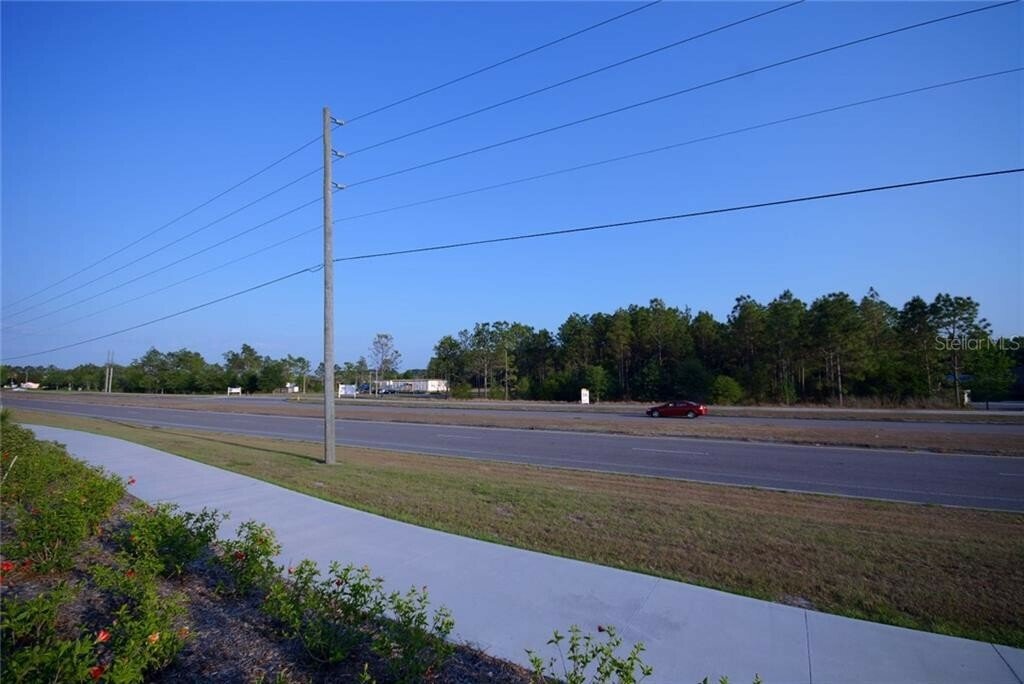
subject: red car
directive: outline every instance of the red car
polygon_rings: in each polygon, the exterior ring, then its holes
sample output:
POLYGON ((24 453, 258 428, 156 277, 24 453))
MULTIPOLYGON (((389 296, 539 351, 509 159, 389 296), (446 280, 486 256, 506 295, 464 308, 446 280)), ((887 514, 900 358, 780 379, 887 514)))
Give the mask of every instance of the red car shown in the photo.
POLYGON ((655 418, 660 417, 683 416, 690 418, 707 415, 707 408, 705 405, 690 401, 673 401, 651 408, 646 411, 647 415, 655 418))

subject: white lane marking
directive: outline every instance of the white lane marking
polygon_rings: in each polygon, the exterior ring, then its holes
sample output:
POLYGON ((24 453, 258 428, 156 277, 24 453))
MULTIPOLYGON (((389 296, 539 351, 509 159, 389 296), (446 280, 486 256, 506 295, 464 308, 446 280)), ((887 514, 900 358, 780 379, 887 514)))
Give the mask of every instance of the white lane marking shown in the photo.
POLYGON ((710 454, 708 452, 698 451, 673 450, 649 448, 632 448, 633 451, 665 453, 687 455, 701 455, 706 456, 710 454))
POLYGON ((999 473, 1000 476, 1017 477, 1024 477, 1024 473, 999 473))
POLYGON ((478 440, 482 438, 477 436, 463 435, 443 434, 439 434, 435 435, 438 437, 456 439, 478 440))

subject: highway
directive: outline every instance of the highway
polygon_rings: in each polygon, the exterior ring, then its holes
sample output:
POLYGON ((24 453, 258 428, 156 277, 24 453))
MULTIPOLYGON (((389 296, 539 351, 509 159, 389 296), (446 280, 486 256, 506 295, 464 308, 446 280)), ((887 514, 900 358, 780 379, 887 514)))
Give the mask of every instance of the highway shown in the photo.
MULTIPOLYGON (((797 445, 669 437, 641 437, 604 434, 351 420, 338 420, 338 444, 390 450, 547 466, 824 494, 1024 512, 1024 458, 797 445)), ((5 396, 4 403, 13 407, 116 420, 135 424, 311 441, 322 439, 322 418, 265 415, 92 404, 5 396)))

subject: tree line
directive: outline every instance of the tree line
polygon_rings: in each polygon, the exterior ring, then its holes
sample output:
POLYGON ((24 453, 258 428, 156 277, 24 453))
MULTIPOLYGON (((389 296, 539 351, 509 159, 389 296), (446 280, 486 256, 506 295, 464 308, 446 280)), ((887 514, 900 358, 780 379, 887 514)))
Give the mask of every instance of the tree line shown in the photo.
MULTIPOLYGON (((385 379, 430 377, 446 379, 456 397, 579 401, 581 387, 589 389, 594 400, 656 400, 687 398, 716 403, 859 403, 921 405, 954 405, 968 388, 974 401, 1024 396, 1014 371, 1024 366, 1024 337, 993 338, 990 324, 979 316, 979 305, 971 298, 940 293, 931 303, 914 296, 897 309, 872 289, 859 302, 843 292, 826 294, 807 304, 787 290, 766 304, 746 295, 738 297, 726 320, 719 321, 709 312, 667 306, 661 299, 653 299, 645 306, 632 305, 609 313, 571 314, 554 333, 518 322, 484 322, 439 339, 427 369, 400 371, 401 357, 390 334, 378 332, 364 357, 334 365, 337 383, 362 385, 385 379)), ((125 366, 115 366, 113 391, 156 393, 221 393, 228 387, 242 387, 245 392, 272 392, 291 383, 308 392, 323 391, 323 363, 312 371, 309 359, 291 355, 274 359, 243 343, 240 349, 223 353, 221 363, 208 363, 200 353, 186 349, 164 353, 154 348, 125 366)), ((104 366, 85 363, 69 370, 50 366, 4 366, 0 372, 4 386, 30 379, 49 389, 102 390, 104 366)))
POLYGON ((577 401, 582 387, 601 400, 654 400, 688 398, 718 403, 753 402, 792 404, 797 402, 843 404, 852 398, 866 404, 954 404, 963 389, 970 389, 972 400, 1007 398, 1015 388, 1014 368, 1024 365, 1024 337, 993 339, 989 323, 979 316, 979 304, 969 297, 940 294, 930 303, 915 296, 898 308, 888 304, 873 288, 858 302, 844 292, 829 293, 807 304, 787 290, 766 304, 746 295, 738 297, 726 321, 718 321, 711 313, 667 306, 661 299, 653 299, 645 306, 631 305, 611 313, 571 314, 554 333, 517 322, 483 322, 438 340, 427 374, 448 379, 457 395, 577 401))
MULTIPOLYGON (((306 357, 288 355, 280 359, 260 354, 251 345, 243 344, 239 350, 231 350, 223 354, 221 363, 209 363, 199 352, 183 349, 166 353, 153 348, 127 365, 115 365, 112 388, 116 392, 185 394, 224 393, 227 387, 241 387, 245 393, 269 393, 283 388, 290 383, 306 392, 323 392, 324 367, 322 361, 314 371, 306 357)), ((7 386, 16 385, 24 381, 36 382, 46 389, 101 391, 104 385, 105 366, 89 363, 66 369, 53 366, 4 366, 0 372, 0 383, 7 386)), ((357 361, 334 365, 336 382, 348 384, 368 383, 372 380, 420 377, 425 371, 410 370, 400 375, 401 357, 390 334, 378 333, 369 348, 370 363, 362 355, 357 361)))

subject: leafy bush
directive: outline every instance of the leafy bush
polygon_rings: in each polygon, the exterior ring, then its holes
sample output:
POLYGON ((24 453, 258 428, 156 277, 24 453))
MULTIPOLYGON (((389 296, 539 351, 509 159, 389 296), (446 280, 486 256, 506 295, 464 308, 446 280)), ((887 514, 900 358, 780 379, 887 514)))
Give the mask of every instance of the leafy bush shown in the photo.
POLYGON ((163 561, 154 555, 142 555, 135 557, 121 553, 115 566, 94 566, 92 573, 95 584, 108 592, 119 607, 114 615, 110 625, 102 630, 104 651, 97 665, 110 682, 145 682, 147 672, 157 671, 172 662, 183 646, 188 634, 187 628, 176 628, 185 612, 185 598, 182 594, 162 595, 158 590, 158 578, 163 568, 163 561))
POLYGON ((268 590, 279 574, 279 569, 274 563, 274 558, 282 551, 274 533, 267 525, 253 521, 247 521, 238 526, 237 539, 223 542, 221 546, 223 552, 219 558, 220 564, 228 571, 234 582, 234 591, 239 594, 244 594, 259 590, 268 590))
POLYGON ((152 556, 160 561, 160 572, 165 576, 180 576, 188 563, 198 558, 205 549, 215 540, 220 523, 226 516, 204 508, 200 513, 178 512, 178 505, 162 503, 155 507, 141 506, 124 517, 129 527, 120 536, 120 543, 130 554, 152 556))
POLYGON ((98 526, 125 492, 121 480, 73 459, 60 447, 37 441, 30 431, 15 424, 5 412, 0 418, 3 442, 3 486, 0 499, 5 526, 3 554, 6 558, 31 560, 39 572, 70 568, 80 545, 98 526))
POLYGON ((451 389, 451 397, 457 399, 468 399, 472 398, 472 387, 467 383, 457 383, 451 389))
POLYGON ((442 606, 435 611, 432 617, 428 618, 429 597, 426 587, 419 589, 413 587, 406 593, 394 592, 388 595, 386 604, 390 619, 381 620, 373 642, 373 650, 384 658, 392 675, 398 682, 409 683, 422 681, 428 674, 440 667, 453 651, 453 647, 446 641, 454 626, 454 621, 448 609, 442 606))
POLYGON ((553 657, 546 663, 534 651, 526 650, 533 670, 533 681, 542 684, 553 678, 569 684, 586 684, 588 670, 595 671, 590 681, 596 684, 614 682, 621 684, 636 684, 652 674, 653 668, 643 662, 640 656, 645 649, 642 643, 635 644, 626 657, 616 655, 616 650, 621 646, 622 640, 612 626, 598 626, 598 632, 606 635, 605 641, 601 642, 591 634, 583 634, 579 626, 574 625, 569 628, 568 647, 564 652, 562 644, 566 637, 557 631, 547 643, 556 647, 559 653, 559 659, 553 657), (560 661, 562 672, 561 676, 555 675, 555 667, 560 661))
POLYGON ((57 620, 59 609, 74 597, 74 591, 62 582, 54 589, 27 600, 5 599, 0 617, 0 649, 4 653, 3 674, 4 681, 26 682, 43 681, 57 682, 72 681, 88 681, 88 669, 94 664, 93 643, 89 638, 64 639, 57 632, 57 620))
POLYGON ((358 570, 351 565, 343 569, 336 563, 332 564, 329 578, 321 581, 319 569, 313 561, 304 560, 290 570, 288 581, 280 580, 273 582, 264 603, 264 610, 282 624, 285 635, 299 639, 311 657, 320 662, 335 663, 344 660, 359 646, 370 638, 364 627, 364 622, 372 616, 379 616, 383 609, 380 593, 381 580, 370 578, 368 569, 358 570))
POLYGON ((742 388, 738 382, 732 378, 726 375, 719 375, 715 379, 712 385, 711 396, 711 402, 715 404, 735 404, 741 400, 743 393, 742 388))
POLYGON ((288 578, 271 581, 263 606, 266 612, 280 623, 286 636, 299 639, 311 657, 319 662, 336 663, 346 659, 367 642, 386 664, 395 682, 419 682, 448 658, 453 648, 446 640, 455 625, 450 612, 442 606, 430 616, 427 590, 412 588, 406 593, 396 592, 384 595, 382 578, 372 577, 368 567, 342 566, 336 562, 332 563, 327 577, 322 579, 316 564, 308 559, 288 569, 288 578))

